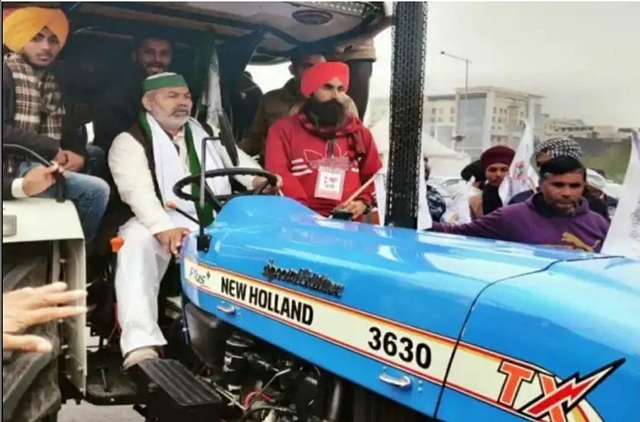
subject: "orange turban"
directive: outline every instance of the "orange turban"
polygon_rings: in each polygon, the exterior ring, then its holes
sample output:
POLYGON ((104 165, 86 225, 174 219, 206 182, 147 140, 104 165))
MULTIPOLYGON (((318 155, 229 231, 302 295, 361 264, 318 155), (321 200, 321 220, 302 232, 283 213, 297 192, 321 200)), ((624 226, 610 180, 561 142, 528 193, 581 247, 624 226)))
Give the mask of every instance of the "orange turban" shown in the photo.
POLYGON ((18 52, 36 35, 45 27, 49 28, 59 39, 61 46, 64 46, 69 33, 69 23, 66 16, 62 10, 57 9, 34 7, 26 7, 20 9, 14 10, 9 13, 3 12, 3 44, 14 52, 18 52))
POLYGON ((339 79, 342 83, 346 90, 348 90, 349 82, 349 68, 345 63, 339 62, 322 62, 314 65, 305 71, 302 76, 301 83, 301 93, 307 98, 330 81, 335 78, 339 79))

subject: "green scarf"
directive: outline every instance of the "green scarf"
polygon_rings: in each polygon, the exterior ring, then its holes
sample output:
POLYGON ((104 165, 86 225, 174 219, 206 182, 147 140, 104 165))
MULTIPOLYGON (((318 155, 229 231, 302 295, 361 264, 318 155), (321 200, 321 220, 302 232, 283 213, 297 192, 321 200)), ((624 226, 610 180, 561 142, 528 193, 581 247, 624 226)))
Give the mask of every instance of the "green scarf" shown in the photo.
MULTIPOLYGON (((201 172, 201 168, 200 164, 193 140, 192 132, 188 123, 184 125, 185 131, 185 141, 187 148, 187 152, 189 163, 189 171, 191 175, 199 174, 201 172)), ((211 204, 205 201, 204 207, 200 207, 199 201, 195 203, 195 205, 199 221, 203 223, 205 227, 210 225, 214 221, 213 212, 213 208, 211 204)), ((140 112, 139 121, 144 137, 147 141, 147 145, 153 145, 151 130, 145 112, 140 112)), ((191 183, 191 192, 194 196, 199 197, 200 191, 199 183, 191 183)))

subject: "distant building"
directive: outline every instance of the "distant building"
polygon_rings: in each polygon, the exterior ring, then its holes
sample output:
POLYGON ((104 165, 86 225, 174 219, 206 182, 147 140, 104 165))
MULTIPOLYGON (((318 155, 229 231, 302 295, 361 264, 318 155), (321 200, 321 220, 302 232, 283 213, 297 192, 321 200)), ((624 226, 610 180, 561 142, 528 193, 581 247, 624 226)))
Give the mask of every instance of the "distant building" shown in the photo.
POLYGON ((540 140, 544 135, 544 117, 541 112, 543 96, 490 86, 470 87, 467 94, 464 88, 456 89, 456 94, 446 95, 428 95, 425 107, 425 120, 431 136, 446 144, 452 145, 455 150, 465 152, 476 158, 486 149, 494 145, 506 145, 516 148, 521 138, 525 120, 529 119, 534 122, 534 135, 540 140), (465 137, 462 141, 458 142, 452 140, 457 134, 465 137))
POLYGON ((607 125, 589 125, 580 119, 567 119, 549 118, 546 123, 544 132, 546 137, 559 136, 566 136, 571 138, 607 142, 622 142, 630 137, 630 130, 628 134, 624 129, 619 129, 613 126, 607 125))

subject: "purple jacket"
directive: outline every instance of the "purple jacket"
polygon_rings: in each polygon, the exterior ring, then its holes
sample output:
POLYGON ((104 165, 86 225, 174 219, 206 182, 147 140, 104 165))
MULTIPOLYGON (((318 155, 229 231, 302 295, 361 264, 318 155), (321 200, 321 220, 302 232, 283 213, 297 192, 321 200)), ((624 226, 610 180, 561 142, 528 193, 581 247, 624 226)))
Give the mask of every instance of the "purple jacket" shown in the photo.
POLYGON ((462 225, 453 225, 434 223, 432 231, 471 236, 536 245, 544 245, 572 249, 577 249, 589 252, 599 252, 608 230, 609 224, 602 216, 590 210, 588 201, 583 198, 580 204, 572 213, 564 215, 560 214, 550 207, 539 192, 524 202, 506 206, 470 223, 462 225))

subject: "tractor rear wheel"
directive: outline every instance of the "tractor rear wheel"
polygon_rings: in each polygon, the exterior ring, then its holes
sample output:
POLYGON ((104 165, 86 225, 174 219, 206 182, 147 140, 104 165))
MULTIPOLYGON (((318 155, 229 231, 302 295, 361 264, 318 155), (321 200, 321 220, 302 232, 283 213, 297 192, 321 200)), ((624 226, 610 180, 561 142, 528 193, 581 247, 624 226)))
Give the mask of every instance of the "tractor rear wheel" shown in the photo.
MULTIPOLYGON (((14 422, 55 422, 61 406, 61 394, 58 382, 58 357, 60 350, 60 338, 57 321, 27 328, 24 333, 38 335, 49 339, 54 346, 54 353, 39 354, 15 352, 3 353, 3 420, 10 420, 14 422)), ((51 281, 50 244, 4 244, 2 257, 3 285, 3 293, 25 287, 38 287, 51 281)))

